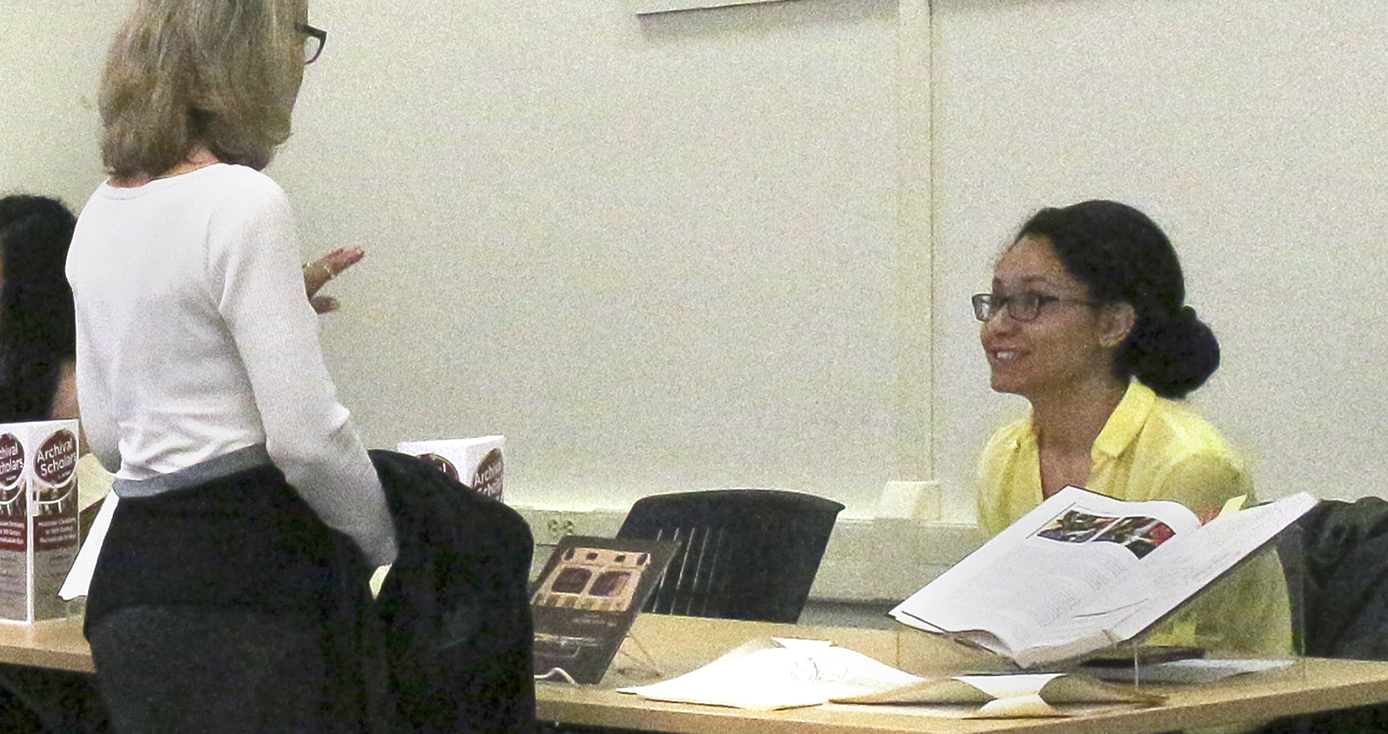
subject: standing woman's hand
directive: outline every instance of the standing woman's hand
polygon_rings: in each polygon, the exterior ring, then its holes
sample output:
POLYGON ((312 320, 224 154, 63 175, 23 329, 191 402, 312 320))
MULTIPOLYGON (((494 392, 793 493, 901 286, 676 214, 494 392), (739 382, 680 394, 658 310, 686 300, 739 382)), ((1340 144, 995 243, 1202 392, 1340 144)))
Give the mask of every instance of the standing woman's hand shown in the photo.
POLYGON ((335 298, 317 295, 320 289, 340 273, 360 261, 364 255, 362 248, 338 248, 314 261, 303 266, 303 271, 306 293, 316 313, 322 314, 337 310, 339 304, 335 298))

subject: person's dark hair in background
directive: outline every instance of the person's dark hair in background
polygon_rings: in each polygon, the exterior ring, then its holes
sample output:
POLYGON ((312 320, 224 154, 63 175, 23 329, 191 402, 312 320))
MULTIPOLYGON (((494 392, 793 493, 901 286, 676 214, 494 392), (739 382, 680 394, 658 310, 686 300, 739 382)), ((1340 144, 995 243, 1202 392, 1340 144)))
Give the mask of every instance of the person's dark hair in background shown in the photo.
MULTIPOLYGON (((60 394, 70 397, 74 391, 72 366, 75 358, 75 318, 71 291, 63 269, 74 230, 75 216, 61 201, 41 195, 15 194, 0 198, 0 423, 77 417, 74 406, 61 405, 60 394)), ((0 666, 0 732, 23 734, 56 731, 95 732, 106 731, 106 717, 90 675, 7 664, 0 666)))
POLYGON ((1198 318, 1194 309, 1184 304, 1185 288, 1180 262, 1167 236, 1147 215, 1125 204, 1103 200, 1092 200, 1061 208, 1046 208, 1033 215, 1020 230, 1016 239, 1029 235, 1047 238, 1066 271, 1089 288, 1092 299, 1100 304, 1130 302, 1136 313, 1136 324, 1114 357, 1114 374, 1123 383, 1133 376, 1162 397, 1177 399, 1200 387, 1219 366, 1220 347, 1211 330, 1198 318))
POLYGON ((63 270, 76 218, 61 201, 48 197, 21 194, 0 198, 0 422, 46 420, 54 416, 54 399, 65 364, 69 366, 75 358, 73 298, 63 270))

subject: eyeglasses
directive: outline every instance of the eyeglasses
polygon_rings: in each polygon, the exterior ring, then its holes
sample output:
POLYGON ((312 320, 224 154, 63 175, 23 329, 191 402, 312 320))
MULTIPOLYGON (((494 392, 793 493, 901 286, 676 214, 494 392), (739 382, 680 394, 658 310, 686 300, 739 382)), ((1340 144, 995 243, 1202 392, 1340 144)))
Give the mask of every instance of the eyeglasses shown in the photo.
POLYGON ((1062 303, 1093 304, 1093 300, 1065 298, 1034 293, 1022 293, 1009 296, 1001 296, 990 293, 983 293, 972 296, 971 300, 975 316, 979 321, 988 322, 998 316, 1005 307, 1011 319, 1019 321, 1031 321, 1037 318, 1043 306, 1050 303, 1062 303))
POLYGON ((326 42, 327 32, 303 23, 296 23, 295 27, 297 31, 305 35, 304 56, 304 65, 310 64, 318 58, 326 42))

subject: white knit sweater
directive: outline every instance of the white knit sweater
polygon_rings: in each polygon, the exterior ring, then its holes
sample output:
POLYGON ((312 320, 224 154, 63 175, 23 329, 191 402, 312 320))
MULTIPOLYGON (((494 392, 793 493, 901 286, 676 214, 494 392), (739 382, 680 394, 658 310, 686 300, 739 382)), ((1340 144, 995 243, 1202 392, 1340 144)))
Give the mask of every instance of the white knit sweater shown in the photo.
POLYGON ((218 164, 128 189, 101 184, 81 213, 66 265, 77 313, 77 381, 82 422, 92 451, 120 480, 147 481, 259 443, 324 523, 353 537, 373 563, 388 564, 395 555, 394 534, 380 483, 331 381, 318 343, 317 318, 305 297, 292 213, 282 190, 264 174, 242 166, 218 164))

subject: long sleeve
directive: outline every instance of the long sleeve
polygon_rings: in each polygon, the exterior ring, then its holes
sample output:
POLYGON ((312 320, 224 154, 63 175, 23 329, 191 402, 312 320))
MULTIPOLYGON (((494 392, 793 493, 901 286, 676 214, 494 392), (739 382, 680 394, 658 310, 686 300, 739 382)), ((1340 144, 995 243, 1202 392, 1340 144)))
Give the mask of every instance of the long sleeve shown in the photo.
POLYGON ((291 212, 278 188, 268 191, 248 191, 255 198, 244 206, 232 207, 214 217, 209 231, 209 282, 249 381, 262 419, 268 454, 325 523, 353 537, 376 565, 392 562, 395 554, 394 532, 379 480, 350 421, 348 410, 339 403, 319 345, 317 317, 304 296, 291 212))

